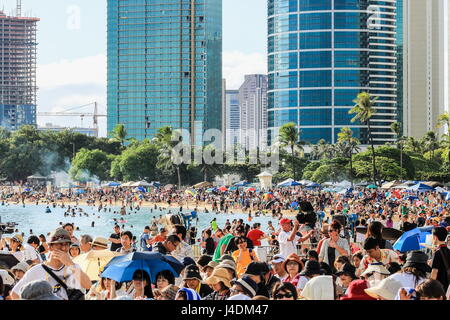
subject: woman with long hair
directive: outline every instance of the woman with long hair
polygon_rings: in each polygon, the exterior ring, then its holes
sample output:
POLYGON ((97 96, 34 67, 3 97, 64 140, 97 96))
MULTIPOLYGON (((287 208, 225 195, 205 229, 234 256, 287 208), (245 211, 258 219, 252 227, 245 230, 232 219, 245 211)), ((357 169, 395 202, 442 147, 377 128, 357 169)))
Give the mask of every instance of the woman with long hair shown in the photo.
POLYGON ((370 237, 374 237, 378 240, 380 249, 392 249, 392 244, 387 240, 383 239, 382 235, 382 231, 384 227, 382 223, 378 221, 374 221, 369 224, 369 225, 367 229, 366 236, 366 238, 370 237))

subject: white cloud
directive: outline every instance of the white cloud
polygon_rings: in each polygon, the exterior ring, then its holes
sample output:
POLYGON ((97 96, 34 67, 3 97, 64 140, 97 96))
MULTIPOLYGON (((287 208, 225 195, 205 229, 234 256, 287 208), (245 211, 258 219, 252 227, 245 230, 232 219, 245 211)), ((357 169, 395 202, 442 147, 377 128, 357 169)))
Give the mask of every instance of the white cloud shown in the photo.
POLYGON ((106 86, 107 68, 107 60, 106 55, 100 54, 95 56, 91 56, 70 60, 64 59, 50 64, 38 65, 37 70, 37 84, 40 89, 52 89, 61 86, 69 85, 88 84, 98 84, 106 86))
POLYGON ((260 53, 251 53, 249 54, 238 51, 227 51, 223 53, 223 76, 226 80, 227 85, 227 89, 237 89, 241 86, 244 81, 244 76, 248 74, 267 74, 267 55, 260 53))

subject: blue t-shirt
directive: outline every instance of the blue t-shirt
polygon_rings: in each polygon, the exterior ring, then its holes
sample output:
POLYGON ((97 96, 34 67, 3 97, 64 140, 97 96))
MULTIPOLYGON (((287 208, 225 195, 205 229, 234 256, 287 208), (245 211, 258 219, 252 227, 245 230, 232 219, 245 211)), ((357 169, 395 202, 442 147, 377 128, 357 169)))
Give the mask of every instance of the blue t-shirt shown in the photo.
POLYGON ((149 240, 149 235, 147 233, 143 233, 141 236, 140 241, 140 245, 143 251, 151 251, 151 249, 149 248, 147 248, 147 240, 149 240))

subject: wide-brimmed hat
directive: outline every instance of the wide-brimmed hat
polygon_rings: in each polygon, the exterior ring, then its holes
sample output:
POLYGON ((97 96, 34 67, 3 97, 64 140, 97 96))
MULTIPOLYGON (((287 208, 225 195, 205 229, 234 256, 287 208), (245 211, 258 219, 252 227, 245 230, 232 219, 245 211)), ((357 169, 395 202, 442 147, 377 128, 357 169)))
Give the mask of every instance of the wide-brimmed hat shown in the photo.
POLYGON ((218 262, 211 260, 213 261, 211 261, 201 269, 203 270, 201 271, 206 272, 207 267, 208 268, 212 268, 212 269, 216 268, 219 264, 218 262))
POLYGON ((360 275, 363 276, 364 276, 370 273, 379 273, 383 275, 388 275, 389 277, 390 273, 389 270, 381 263, 371 263, 373 264, 369 264, 367 269, 360 275))
POLYGON ((190 265, 185 268, 183 280, 187 280, 196 279, 200 281, 202 281, 202 277, 201 277, 199 268, 195 265, 190 265))
POLYGON ((11 271, 14 272, 15 270, 19 270, 24 272, 25 274, 28 270, 29 266, 29 264, 25 262, 19 262, 18 264, 11 268, 11 271))
POLYGON ((407 255, 406 262, 403 267, 413 267, 417 269, 428 273, 432 271, 432 269, 428 264, 428 255, 425 253, 421 251, 416 250, 414 251, 409 251, 407 255))
POLYGON ((271 259, 271 263, 275 263, 275 264, 279 263, 283 263, 285 260, 284 256, 280 254, 276 254, 275 256, 274 254, 272 261, 271 259))
POLYGON ((325 274, 325 270, 322 269, 320 264, 318 261, 314 260, 310 260, 306 262, 304 270, 299 274, 302 276, 312 277, 314 275, 321 275, 325 274))
POLYGON ((257 290, 258 292, 258 287, 257 283, 250 277, 248 276, 244 276, 240 279, 235 279, 231 282, 234 286, 234 284, 239 284, 243 289, 246 294, 252 298, 256 295, 257 290))
POLYGON ((218 268, 215 268, 211 276, 206 279, 205 283, 209 285, 213 285, 219 283, 219 282, 223 282, 225 286, 229 288, 232 286, 231 283, 232 278, 229 273, 225 268, 221 268, 217 267, 218 268))
POLYGON ((364 290, 368 288, 367 282, 364 280, 355 280, 350 283, 348 288, 346 292, 347 292, 347 294, 341 297, 340 300, 376 300, 376 299, 368 295, 364 290))
POLYGON ((11 239, 22 244, 23 243, 23 239, 22 235, 18 234, 15 234, 11 239))
POLYGON ((229 260, 234 262, 234 258, 230 255, 227 254, 223 255, 217 260, 219 263, 225 261, 225 260, 229 260))
POLYGON ((289 255, 283 263, 283 268, 287 273, 287 264, 292 261, 296 262, 299 266, 299 272, 303 271, 304 265, 300 258, 297 254, 293 253, 289 255))
POLYGON ((43 280, 39 280, 37 281, 33 281, 25 285, 21 290, 21 299, 26 300, 62 300, 61 298, 53 294, 53 289, 51 285, 47 281, 43 280))
POLYGON ((402 286, 401 282, 397 281, 394 279, 390 277, 388 277, 379 282, 376 286, 365 289, 364 288, 365 293, 366 293, 370 296, 377 299, 379 295, 380 296, 388 300, 394 300, 395 297, 402 286))
POLYGON ((96 246, 101 247, 107 249, 108 247, 108 240, 106 238, 100 237, 96 237, 91 243, 92 246, 96 246))
POLYGON ((14 283, 14 277, 12 277, 10 273, 6 270, 0 270, 0 277, 2 278, 3 284, 12 286, 14 283))
POLYGON ((72 243, 71 239, 70 234, 69 232, 62 228, 58 228, 50 234, 50 239, 48 242, 48 244, 69 243, 72 243))
POLYGON ((225 260, 221 262, 215 267, 218 268, 224 268, 229 269, 235 271, 236 271, 236 265, 234 261, 229 260, 225 260))

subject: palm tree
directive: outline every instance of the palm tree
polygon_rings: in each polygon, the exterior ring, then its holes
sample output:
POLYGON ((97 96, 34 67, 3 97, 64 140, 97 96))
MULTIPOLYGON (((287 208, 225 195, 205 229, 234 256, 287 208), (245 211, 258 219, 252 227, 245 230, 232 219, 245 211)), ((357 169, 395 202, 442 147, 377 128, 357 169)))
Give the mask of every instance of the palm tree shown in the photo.
POLYGON ((373 138, 371 133, 371 129, 370 120, 376 111, 373 107, 377 97, 372 100, 370 94, 366 92, 361 92, 354 101, 355 105, 350 111, 349 109, 349 114, 355 114, 355 115, 350 122, 354 122, 358 121, 367 125, 369 139, 371 147, 372 155, 372 173, 373 183, 377 184, 376 178, 377 176, 376 166, 375 159, 375 152, 373 138))
POLYGON ((441 128, 442 126, 446 126, 446 132, 443 136, 442 144, 443 148, 447 150, 447 161, 450 165, 450 115, 447 111, 438 117, 437 128, 441 128))
POLYGON ((126 138, 128 134, 126 129, 124 125, 122 124, 117 124, 116 126, 111 133, 112 135, 112 140, 119 142, 120 142, 121 146, 123 147, 126 141, 130 141, 131 140, 126 138))
POLYGON ((422 153, 422 146, 421 142, 417 140, 413 137, 408 137, 406 140, 405 146, 407 150, 408 150, 415 153, 422 153))
POLYGON ((350 164, 350 177, 352 185, 352 189, 353 187, 353 169, 352 156, 354 152, 355 151, 359 152, 360 148, 357 146, 361 143, 360 142, 357 138, 353 137, 353 132, 350 128, 346 127, 342 128, 340 133, 338 133, 338 144, 339 144, 343 146, 344 156, 348 155, 349 160, 350 164))
POLYGON ((425 148, 425 151, 431 152, 431 159, 434 159, 434 151, 439 148, 439 145, 437 137, 434 131, 430 131, 425 134, 426 135, 422 138, 422 142, 425 148))
POLYGON ((175 169, 177 173, 178 183, 178 187, 181 188, 181 182, 180 165, 176 165, 173 158, 172 153, 173 148, 180 142, 176 141, 172 141, 173 130, 170 126, 166 126, 159 129, 153 140, 156 144, 160 153, 158 157, 157 168, 168 171, 172 171, 175 169))
POLYGON ((398 122, 396 122, 391 124, 391 130, 396 134, 397 144, 398 149, 399 147, 400 153, 400 168, 401 166, 400 175, 400 180, 402 180, 403 160, 403 144, 405 140, 405 137, 401 134, 402 132, 401 124, 398 122))
POLYGON ((296 176, 295 159, 296 152, 303 152, 303 148, 304 142, 300 142, 300 135, 295 123, 287 123, 282 126, 279 131, 279 139, 281 146, 290 148, 291 154, 292 159, 291 160, 294 180, 296 180, 296 176))

